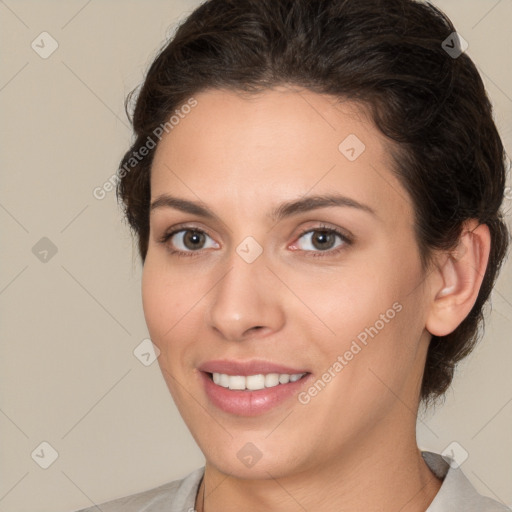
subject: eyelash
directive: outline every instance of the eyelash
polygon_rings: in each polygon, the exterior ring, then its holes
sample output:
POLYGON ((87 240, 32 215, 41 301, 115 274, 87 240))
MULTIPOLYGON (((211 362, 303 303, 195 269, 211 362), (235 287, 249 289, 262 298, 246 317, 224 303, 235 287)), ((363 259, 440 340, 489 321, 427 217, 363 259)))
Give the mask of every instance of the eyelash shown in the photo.
MULTIPOLYGON (((343 244, 334 249, 323 251, 304 251, 306 257, 323 257, 336 255, 354 242, 353 240, 339 230, 335 228, 324 225, 320 225, 313 228, 308 228, 300 232, 297 239, 299 239, 306 234, 313 232, 323 232, 336 234, 342 240, 343 244)), ((179 226, 170 232, 165 234, 159 239, 159 243, 166 245, 172 236, 183 231, 191 231, 210 236, 206 231, 192 226, 179 226)), ((192 251, 184 251, 168 248, 170 253, 179 257, 194 257, 199 255, 204 250, 192 251)))

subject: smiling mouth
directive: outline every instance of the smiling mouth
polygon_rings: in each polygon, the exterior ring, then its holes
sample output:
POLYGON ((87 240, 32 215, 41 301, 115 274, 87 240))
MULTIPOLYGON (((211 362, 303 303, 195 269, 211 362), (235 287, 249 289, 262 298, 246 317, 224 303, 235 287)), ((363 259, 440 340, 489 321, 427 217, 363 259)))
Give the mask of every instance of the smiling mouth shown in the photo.
POLYGON ((258 374, 245 376, 237 375, 230 375, 223 373, 211 372, 205 372, 212 381, 217 385, 224 388, 235 391, 254 391, 281 386, 298 381, 308 375, 308 372, 295 374, 277 373, 258 374))

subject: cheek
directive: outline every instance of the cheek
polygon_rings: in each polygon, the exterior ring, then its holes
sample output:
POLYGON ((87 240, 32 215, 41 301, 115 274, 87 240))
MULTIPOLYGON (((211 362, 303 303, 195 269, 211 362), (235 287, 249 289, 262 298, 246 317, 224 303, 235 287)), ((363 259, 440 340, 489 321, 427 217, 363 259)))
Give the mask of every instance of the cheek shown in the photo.
MULTIPOLYGON (((311 277, 312 273, 294 276, 294 290, 316 317, 314 322, 320 328, 325 327, 322 339, 331 340, 328 344, 335 350, 341 349, 350 340, 379 321, 380 315, 386 313, 397 299, 398 294, 393 284, 382 279, 386 273, 372 265, 368 264, 356 266, 342 267, 334 272, 311 277)), ((296 320, 301 321, 306 318, 303 311, 301 315, 296 314, 296 320)), ((392 316, 395 311, 391 310, 388 316, 392 316)))
POLYGON ((145 320, 152 341, 160 350, 158 361, 161 368, 177 376, 188 370, 197 354, 197 340, 201 338, 200 330, 204 328, 204 313, 205 297, 212 283, 205 277, 197 277, 197 273, 187 272, 180 269, 171 268, 165 257, 161 258, 157 255, 152 255, 146 258, 142 273, 142 301, 145 320))
POLYGON ((342 355, 346 379, 339 379, 339 383, 351 381, 351 389, 364 390, 373 385, 382 387, 377 377, 381 372, 390 383, 401 379, 409 372, 414 361, 423 329, 422 324, 423 307, 420 284, 422 277, 420 267, 414 260, 396 256, 387 260, 383 258, 377 259, 373 264, 369 261, 359 267, 351 266, 349 272, 341 272, 338 277, 322 280, 322 286, 309 289, 308 302, 314 305, 315 312, 329 328, 331 333, 321 337, 321 351, 329 367, 342 355), (369 369, 374 369, 376 375, 370 375, 369 369), (352 387, 354 378, 359 384, 352 387))
POLYGON ((165 311, 167 307, 167 301, 171 300, 171 294, 165 292, 164 288, 161 283, 161 279, 158 279, 158 272, 154 267, 150 259, 147 258, 142 273, 142 302, 145 319, 153 342, 161 349, 161 340, 165 331, 166 316, 165 311))
POLYGON ((180 322, 185 317, 193 302, 191 286, 184 286, 183 279, 179 273, 171 272, 153 258, 147 258, 142 273, 142 300, 145 319, 153 342, 162 350, 164 345, 172 338, 178 330, 180 322))
POLYGON ((150 258, 146 258, 142 274, 142 299, 144 315, 151 340, 157 346, 160 351, 158 363, 171 394, 182 415, 185 414, 186 396, 182 394, 183 384, 187 378, 182 371, 186 367, 187 351, 190 347, 188 343, 190 336, 190 324, 186 323, 193 319, 189 313, 192 305, 198 300, 186 295, 191 294, 190 287, 184 287, 184 278, 170 272, 161 264, 150 258))

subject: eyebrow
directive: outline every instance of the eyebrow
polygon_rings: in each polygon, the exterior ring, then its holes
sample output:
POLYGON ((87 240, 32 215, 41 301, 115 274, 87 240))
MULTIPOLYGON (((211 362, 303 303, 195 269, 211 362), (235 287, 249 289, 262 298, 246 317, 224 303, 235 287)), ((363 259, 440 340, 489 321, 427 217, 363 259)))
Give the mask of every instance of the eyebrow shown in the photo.
MULTIPOLYGON (((346 196, 339 194, 327 194, 323 195, 308 196, 298 199, 285 202, 272 209, 269 215, 270 219, 274 222, 302 213, 322 208, 331 207, 348 207, 357 209, 377 217, 376 211, 369 206, 346 196)), ((150 211, 161 208, 171 208, 208 219, 215 219, 220 220, 218 216, 210 209, 205 205, 199 202, 192 201, 167 194, 163 194, 156 198, 151 204, 150 211)))

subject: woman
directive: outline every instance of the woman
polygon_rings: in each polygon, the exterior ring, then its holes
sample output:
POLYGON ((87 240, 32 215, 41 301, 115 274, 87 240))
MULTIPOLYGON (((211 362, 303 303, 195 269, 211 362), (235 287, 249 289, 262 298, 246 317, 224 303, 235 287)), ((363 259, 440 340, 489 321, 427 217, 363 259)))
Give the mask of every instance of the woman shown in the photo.
POLYGON ((143 266, 142 291, 145 317, 164 378, 182 416, 206 458, 206 464, 182 480, 98 506, 103 511, 340 511, 502 511, 508 508, 478 494, 456 463, 461 446, 449 446, 451 456, 418 450, 415 432, 419 404, 434 405, 451 385, 455 365, 474 348, 482 314, 506 252, 509 236, 500 212, 505 183, 504 152, 481 79, 449 20, 434 7, 409 0, 209 0, 194 11, 154 61, 138 96, 133 118, 136 140, 120 164, 118 192, 137 239, 143 266))

